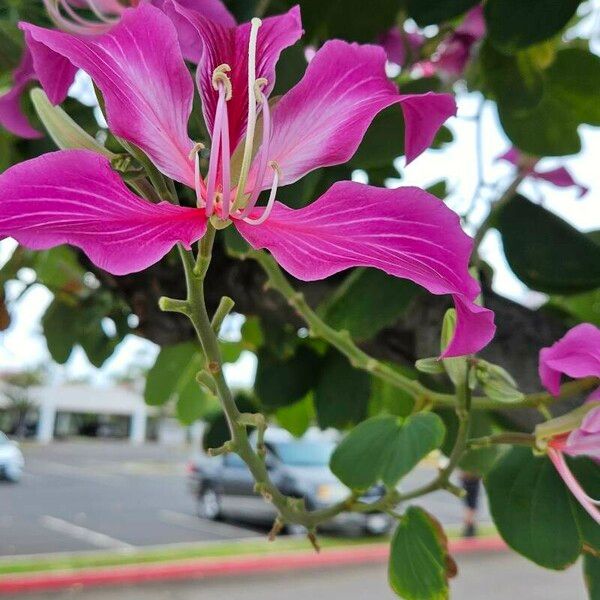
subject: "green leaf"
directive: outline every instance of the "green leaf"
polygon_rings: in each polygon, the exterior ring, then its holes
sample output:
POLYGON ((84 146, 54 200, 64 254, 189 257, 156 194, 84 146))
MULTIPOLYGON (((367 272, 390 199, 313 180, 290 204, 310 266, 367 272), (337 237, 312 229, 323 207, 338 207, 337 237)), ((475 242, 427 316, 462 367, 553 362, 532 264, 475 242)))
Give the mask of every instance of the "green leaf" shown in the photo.
POLYGON ((277 410, 275 414, 278 424, 297 437, 302 436, 307 430, 315 416, 314 407, 311 394, 308 394, 305 398, 289 406, 283 407, 277 410))
POLYGON ((576 12, 581 0, 488 0, 484 6, 488 34, 492 41, 500 48, 506 51, 514 51, 518 49, 527 47, 550 38, 563 29, 576 12))
POLYGON ((590 292, 568 296, 552 296, 547 306, 551 308, 556 307, 567 313, 579 322, 588 322, 600 326, 600 287, 590 292))
POLYGON ((34 256, 34 261, 32 265, 36 272, 36 277, 37 281, 53 290, 61 290, 73 293, 80 291, 84 287, 83 280, 85 270, 81 266, 74 251, 69 246, 60 246, 44 251, 36 252, 34 256))
MULTIPOLYGON (((374 416, 380 413, 384 413, 396 416, 406 417, 411 413, 414 407, 414 398, 409 394, 399 389, 390 383, 379 378, 373 378, 371 384, 371 395, 369 405, 369 416, 374 416)), ((391 363, 387 363, 388 367, 411 379, 418 379, 417 374, 412 368, 391 363)))
POLYGON ((446 538, 440 525, 434 518, 420 507, 409 507, 400 520, 392 539, 388 570, 389 584, 397 595, 407 600, 445 600, 449 597, 448 574, 449 561, 446 538))
POLYGON ((433 413, 419 413, 405 418, 389 416, 374 417, 363 422, 353 429, 340 443, 333 454, 330 463, 331 470, 342 482, 352 489, 361 490, 367 489, 381 480, 390 488, 395 487, 402 477, 411 471, 428 453, 442 445, 445 433, 444 425, 439 416, 433 413))
POLYGON ((314 392, 314 402, 319 426, 323 429, 333 427, 341 429, 361 421, 366 417, 371 388, 371 379, 369 374, 352 367, 345 356, 341 355, 337 350, 331 349, 323 360, 319 379, 314 392))
MULTIPOLYGON (((600 466, 590 458, 584 457, 577 458, 567 458, 567 462, 575 477, 590 497, 595 498, 600 498, 600 466)), ((587 547, 600 554, 600 527, 583 508, 572 495, 571 499, 579 529, 581 533, 583 541, 587 547)))
POLYGON ((71 353, 74 346, 78 340, 78 334, 77 313, 76 308, 56 299, 54 299, 48 308, 42 318, 42 323, 43 331, 49 351, 54 361, 60 364, 66 363, 71 353))
POLYGON ((522 109, 531 109, 538 105, 542 98, 544 90, 544 81, 542 73, 533 62, 530 55, 524 51, 514 55, 506 55, 498 51, 487 39, 483 44, 480 51, 480 59, 486 87, 493 95, 504 111, 512 111, 522 109))
POLYGON ((396 322, 421 290, 412 282, 394 277, 375 269, 355 269, 323 303, 318 310, 324 321, 334 328, 347 330, 354 338, 359 340, 371 338, 381 329, 396 322))
POLYGON ((589 600, 600 600, 600 557, 596 557, 589 554, 584 555, 583 564, 584 579, 588 592, 589 600))
POLYGON ((501 234, 506 258, 515 275, 529 287, 542 292, 558 294, 567 294, 587 291, 600 287, 600 246, 566 222, 544 208, 532 203, 522 196, 516 195, 504 208, 499 216, 498 227, 501 234))
MULTIPOLYGON (((339 38, 352 41, 363 42, 371 42, 393 25, 398 8, 397 3, 386 0, 372 0, 367 11, 362 0, 329 0, 325 3, 321 0, 302 0, 302 23, 306 33, 306 39, 312 42, 332 38, 339 38)), ((287 6, 298 4, 294 0, 288 0, 287 6)))
POLYGON ((296 353, 290 358, 283 360, 266 349, 262 349, 258 355, 259 360, 255 383, 255 391, 262 405, 268 409, 275 409, 290 405, 300 400, 315 386, 319 376, 320 368, 320 357, 306 345, 298 346, 296 353))
POLYGON ((557 98, 571 111, 577 123, 585 123, 596 126, 600 126, 600 104, 598 100, 600 93, 600 57, 586 50, 579 48, 566 48, 558 52, 554 61, 547 71, 552 93, 557 98))
POLYGON ((193 342, 185 342, 179 344, 164 346, 160 351, 155 363, 148 373, 145 386, 144 397, 146 403, 152 406, 160 406, 171 400, 177 401, 183 395, 190 394, 191 381, 198 392, 198 399, 200 399, 200 392, 195 380, 197 372, 202 368, 203 356, 198 345, 193 342))
POLYGON ((478 4, 479 0, 407 0, 407 5, 408 13, 417 23, 421 27, 428 25, 437 24, 450 20, 464 13, 471 8, 478 4))
POLYGON ((536 156, 563 156, 578 153, 581 149, 581 143, 577 129, 578 123, 571 111, 557 98, 549 93, 545 93, 539 104, 532 110, 509 111, 498 104, 499 118, 504 131, 514 145, 526 153, 536 156))
POLYGON ((543 567, 559 570, 565 569, 577 559, 582 549, 582 541, 574 515, 574 509, 570 495, 549 459, 545 457, 534 457, 529 448, 514 448, 498 461, 485 480, 492 516, 501 535, 510 547, 543 567))

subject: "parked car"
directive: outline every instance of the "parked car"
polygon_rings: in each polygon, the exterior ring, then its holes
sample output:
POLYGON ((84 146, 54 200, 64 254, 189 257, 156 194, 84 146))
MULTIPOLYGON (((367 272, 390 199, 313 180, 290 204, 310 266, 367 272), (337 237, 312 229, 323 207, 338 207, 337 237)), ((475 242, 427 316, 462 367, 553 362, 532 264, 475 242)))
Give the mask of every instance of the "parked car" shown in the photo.
POLYGON ((5 434, 0 431, 0 478, 13 482, 18 482, 21 478, 24 467, 24 457, 17 443, 9 440, 5 434))
MULTIPOLYGON (((329 460, 336 443, 323 434, 310 433, 299 440, 281 428, 268 428, 265 437, 266 453, 265 461, 272 481, 284 494, 304 499, 308 509, 325 508, 347 497, 350 491, 329 470, 329 460)), ((249 470, 241 459, 234 453, 212 457, 202 453, 193 458, 189 465, 191 488, 197 500, 198 513, 200 517, 213 520, 229 518, 267 524, 272 522, 276 515, 274 507, 254 491, 254 480, 249 470)), ((351 530, 359 530, 374 535, 384 534, 391 528, 392 520, 385 513, 374 512, 364 514, 342 513, 321 528, 351 530)), ((378 486, 367 491, 361 499, 365 502, 372 502, 380 498, 384 491, 382 487, 378 486)), ((301 529, 293 526, 288 529, 294 533, 301 529)))

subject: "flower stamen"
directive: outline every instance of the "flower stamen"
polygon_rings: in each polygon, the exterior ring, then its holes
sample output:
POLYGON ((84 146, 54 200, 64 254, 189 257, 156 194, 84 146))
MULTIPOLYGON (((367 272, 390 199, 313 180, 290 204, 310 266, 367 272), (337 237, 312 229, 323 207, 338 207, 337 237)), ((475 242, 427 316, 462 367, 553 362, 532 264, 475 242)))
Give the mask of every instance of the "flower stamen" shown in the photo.
POLYGON ((232 85, 229 76, 226 74, 231 71, 231 67, 228 64, 224 63, 215 68, 212 75, 212 85, 215 90, 219 92, 220 84, 224 85, 226 91, 226 95, 225 100, 228 101, 232 98, 232 85))
POLYGON ((198 207, 204 207, 205 203, 202 197, 202 193, 205 189, 204 182, 200 173, 199 156, 201 151, 205 149, 205 145, 201 143, 195 143, 189 154, 189 158, 194 160, 194 186, 196 197, 198 207))
POLYGON ((226 86, 222 83, 218 81, 219 96, 215 113, 215 118, 211 137, 212 142, 207 179, 206 206, 206 214, 209 218, 213 214, 215 198, 217 172, 220 153, 221 137, 221 133, 223 122, 223 114, 227 111, 226 102, 226 86))
MULTIPOLYGON (((255 206, 262 188, 268 164, 269 145, 271 134, 271 125, 270 110, 268 100, 260 88, 259 91, 261 95, 263 122, 262 142, 257 159, 258 168, 256 170, 256 178, 254 183, 254 187, 245 208, 242 211, 240 217, 243 218, 247 217, 255 206)), ((256 80, 258 85, 260 80, 256 80)))
POLYGON ((281 171, 279 165, 274 161, 270 161, 269 165, 274 171, 271 190, 267 204, 263 212, 259 217, 255 219, 248 217, 242 218, 245 222, 251 225, 260 225, 268 218, 273 208, 276 196, 279 181, 281 177, 281 171))
POLYGON ((252 157, 253 143, 254 134, 256 123, 257 103, 255 86, 256 80, 256 54, 258 30, 262 24, 261 20, 254 17, 251 21, 251 26, 248 53, 248 118, 247 122, 245 143, 241 169, 234 204, 234 209, 240 208, 242 204, 245 192, 245 187, 252 157))

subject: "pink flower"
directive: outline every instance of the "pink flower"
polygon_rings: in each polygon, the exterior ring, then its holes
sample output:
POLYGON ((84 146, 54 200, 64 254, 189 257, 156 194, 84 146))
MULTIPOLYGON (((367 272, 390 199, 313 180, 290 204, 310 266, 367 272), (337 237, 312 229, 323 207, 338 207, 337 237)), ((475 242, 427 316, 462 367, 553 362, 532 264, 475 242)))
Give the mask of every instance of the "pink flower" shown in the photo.
POLYGON ((385 54, 380 47, 331 41, 318 50, 301 81, 275 103, 267 100, 274 84, 275 65, 281 51, 298 40, 302 32, 298 7, 283 15, 234 27, 220 25, 174 2, 164 2, 171 19, 149 4, 126 10, 109 34, 83 38, 22 23, 39 77, 50 99, 58 104, 64 97, 55 85, 56 74, 75 67, 88 72, 104 96, 108 125, 114 133, 141 148, 163 174, 196 190, 196 209, 164 203, 152 204, 130 192, 104 157, 82 150, 55 152, 13 167, 0 176, 0 236, 11 236, 30 248, 47 248, 64 242, 80 247, 96 265, 116 275, 138 271, 156 262, 178 242, 188 247, 205 233, 208 219, 219 228, 233 224, 253 248, 267 248, 286 271, 303 280, 317 280, 353 266, 372 266, 419 283, 434 294, 452 294, 460 321, 445 356, 473 353, 488 343, 494 333, 493 313, 475 303, 480 288, 467 271, 472 242, 461 229, 458 217, 436 198, 417 188, 380 189, 351 182, 338 182, 310 206, 295 211, 275 201, 278 186, 292 183, 316 168, 343 163, 352 156, 376 113, 398 103, 405 115, 407 160, 411 160, 427 148, 440 125, 456 110, 449 95, 401 95, 385 74, 385 54), (208 173, 200 174, 197 144, 188 138, 187 123, 192 109, 193 83, 183 59, 172 20, 193 25, 201 53, 196 75, 206 124, 212 139, 208 173), (271 189, 266 207, 256 205, 260 191, 271 189))
POLYGON ((438 70, 451 75, 458 76, 463 73, 471 57, 474 45, 485 35, 486 31, 482 5, 478 5, 467 12, 463 21, 447 38, 440 43, 432 59, 433 66, 438 70))
MULTIPOLYGON (((42 0, 51 19, 59 29, 67 32, 85 36, 105 33, 118 23, 127 6, 135 7, 144 3, 149 3, 162 9, 168 0, 42 0), (94 19, 87 18, 81 15, 78 9, 85 9, 93 15, 94 19)), ((235 26, 235 20, 221 0, 174 0, 187 9, 198 12, 204 17, 222 25, 229 27, 235 26)), ((197 63, 200 53, 193 27, 187 23, 181 22, 178 28, 178 35, 184 57, 189 60, 197 63)))
POLYGON ((416 32, 407 32, 401 31, 397 26, 388 31, 379 38, 379 42, 386 52, 389 61, 401 67, 405 65, 407 58, 416 58, 426 39, 423 34, 416 32))
MULTIPOLYGON (((82 36, 93 36, 108 32, 120 19, 126 8, 126 0, 43 0, 49 16, 57 27, 67 32, 82 36), (94 16, 94 20, 81 15, 79 9, 85 9, 94 16)), ((0 125, 15 135, 25 138, 40 138, 43 134, 32 127, 21 109, 21 98, 29 83, 37 79, 29 50, 26 48, 19 66, 13 73, 13 87, 6 93, 0 97, 0 125)), ((197 11, 205 17, 225 26, 231 27, 235 26, 235 19, 220 0, 175 0, 189 10, 197 11)), ((195 29, 187 22, 178 23, 178 37, 184 57, 193 62, 198 62, 200 50, 195 29)), ((65 95, 73 82, 76 68, 67 68, 55 73, 56 79, 54 87, 65 95)), ((128 0, 131 6, 136 6, 141 3, 151 3, 160 8, 164 7, 166 0, 128 0)))
POLYGON ((20 63, 17 68, 13 71, 13 85, 11 89, 0 97, 0 125, 10 132, 20 137, 33 139, 41 137, 42 133, 33 128, 29 123, 21 107, 21 99, 30 81, 35 79, 35 74, 31 54, 27 48, 26 48, 22 55, 20 63))
POLYGON ((535 168, 539 160, 538 158, 525 156, 520 151, 513 147, 508 150, 504 153, 496 158, 496 160, 504 160, 519 168, 522 172, 535 179, 547 181, 558 187, 571 187, 576 186, 579 190, 578 197, 580 198, 588 192, 588 188, 577 183, 566 168, 561 167, 545 171, 540 171, 535 168))
MULTIPOLYGON (((486 31, 482 5, 478 5, 469 11, 460 25, 450 34, 441 41, 431 59, 416 62, 413 66, 421 70, 424 76, 430 76, 438 72, 454 76, 458 76, 462 74, 471 58, 473 47, 485 34, 486 31)), ((388 60, 400 66, 404 66, 408 57, 415 58, 428 39, 422 34, 417 32, 411 33, 403 32, 396 26, 382 36, 379 41, 386 51, 388 60)))
MULTIPOLYGON (((552 346, 541 350, 539 368, 540 379, 549 392, 557 396, 560 390, 560 380, 562 374, 577 378, 592 376, 600 377, 600 329, 590 324, 584 323, 573 328, 552 346)), ((556 422, 559 426, 556 433, 548 442, 547 452, 561 477, 585 510, 600 524, 599 501, 590 498, 583 489, 567 465, 564 455, 590 457, 600 464, 600 404, 589 409, 578 427, 571 428, 570 432, 560 428, 569 416, 557 418, 556 422)), ((600 387, 589 397, 588 402, 600 399, 600 387)), ((553 422, 547 422, 536 430, 536 433, 550 429, 553 422)))

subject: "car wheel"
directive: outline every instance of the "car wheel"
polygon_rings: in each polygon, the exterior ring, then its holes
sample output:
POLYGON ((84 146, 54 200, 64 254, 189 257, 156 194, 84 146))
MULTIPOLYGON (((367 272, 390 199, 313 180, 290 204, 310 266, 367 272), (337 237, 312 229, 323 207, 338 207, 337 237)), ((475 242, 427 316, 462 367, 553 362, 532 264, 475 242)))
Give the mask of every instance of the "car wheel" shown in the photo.
POLYGON ((212 487, 205 487, 198 497, 198 517, 213 520, 218 520, 221 516, 221 500, 219 495, 212 487))
POLYGON ((5 472, 4 474, 6 479, 10 482, 15 483, 19 482, 22 476, 23 471, 21 465, 9 465, 5 467, 5 472))

